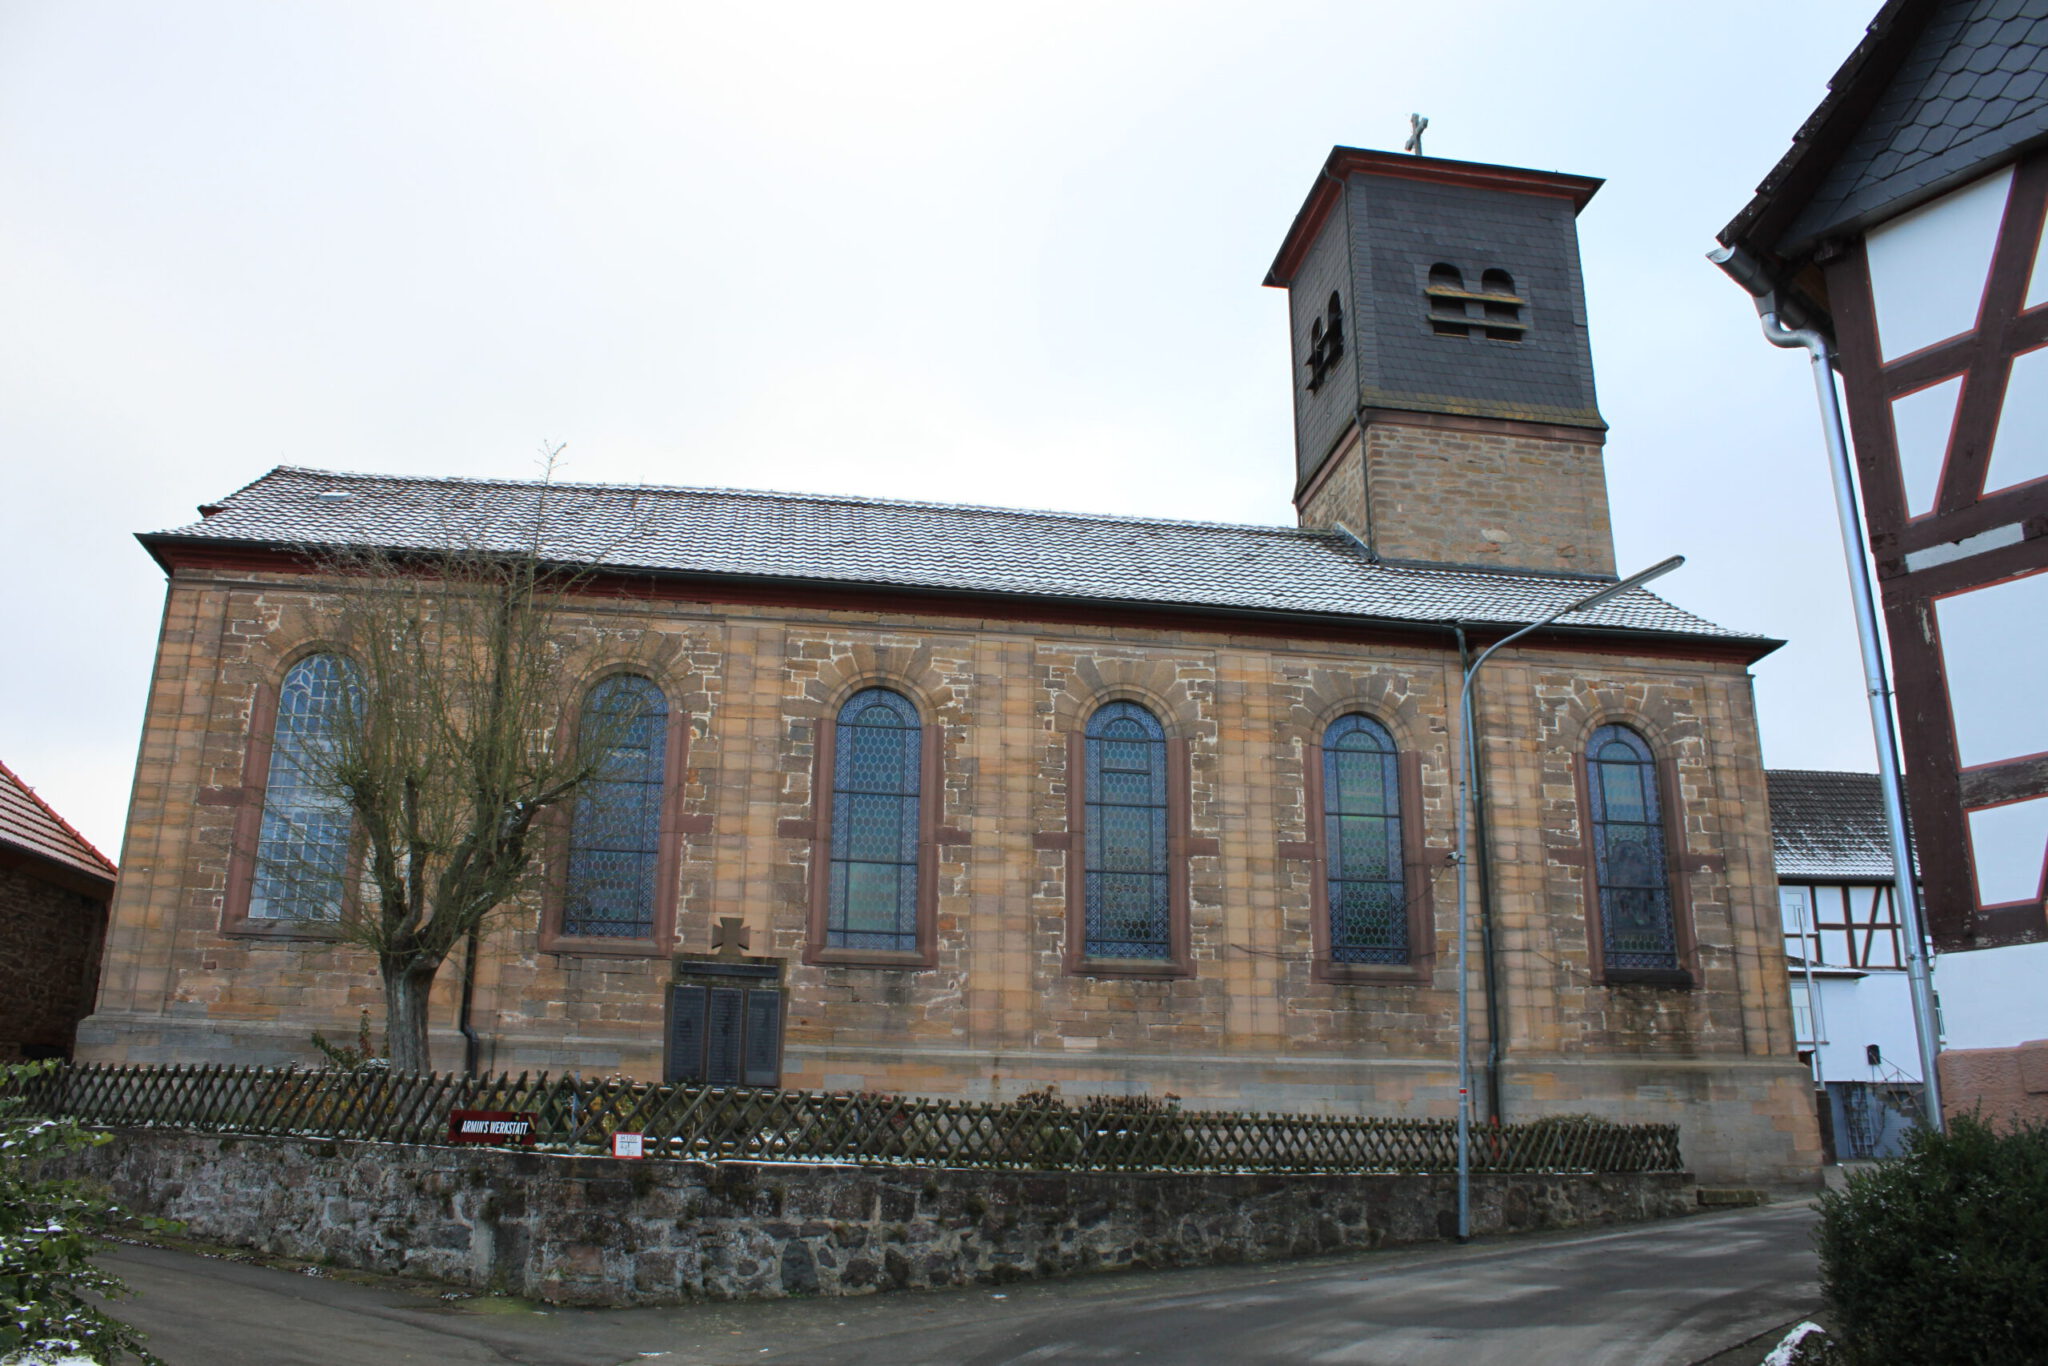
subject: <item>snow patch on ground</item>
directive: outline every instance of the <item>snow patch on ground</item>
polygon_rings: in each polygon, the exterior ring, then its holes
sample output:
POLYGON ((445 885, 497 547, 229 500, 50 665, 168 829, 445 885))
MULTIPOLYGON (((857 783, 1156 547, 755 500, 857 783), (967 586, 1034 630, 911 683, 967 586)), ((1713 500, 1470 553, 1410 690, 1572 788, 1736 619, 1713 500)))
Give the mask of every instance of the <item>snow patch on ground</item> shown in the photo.
POLYGON ((1825 1340, 1825 1330, 1819 1325, 1810 1321, 1803 1321, 1794 1327, 1772 1350, 1759 1366, 1793 1366, 1800 1360, 1802 1343, 1809 1337, 1818 1333, 1825 1340))

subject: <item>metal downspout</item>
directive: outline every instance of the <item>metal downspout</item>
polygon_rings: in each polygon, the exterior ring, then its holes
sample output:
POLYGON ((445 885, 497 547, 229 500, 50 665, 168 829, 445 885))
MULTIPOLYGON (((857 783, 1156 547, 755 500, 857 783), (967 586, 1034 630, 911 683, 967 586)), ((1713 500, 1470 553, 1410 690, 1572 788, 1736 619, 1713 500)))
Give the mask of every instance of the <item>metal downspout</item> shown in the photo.
MULTIPOLYGON (((1479 875, 1479 921, 1483 988, 1488 1034, 1485 1074, 1488 1119, 1497 1125, 1504 1122, 1501 1081, 1502 1035, 1494 934, 1494 893, 1489 848, 1486 774, 1476 764, 1471 773, 1474 855, 1479 875)), ((1467 639, 1461 623, 1451 624, 1457 640, 1462 676, 1470 672, 1470 658, 1467 639)), ((1474 710, 1479 706, 1475 687, 1474 710)))
POLYGON ((1864 537, 1839 400, 1834 383, 1831 347, 1820 331, 1783 327, 1775 311, 1764 311, 1760 319, 1764 335, 1773 345, 1785 348, 1803 347, 1809 352, 1830 467, 1859 640, 1874 743, 1878 759, 1888 835, 1895 871, 1894 886, 1908 942, 1908 973, 1929 1123, 1938 1131, 1945 1128, 1937 1070, 1939 1044, 1936 1032, 1926 931, 1918 895, 1901 787, 1897 737, 1891 703, 1892 695, 1878 632, 1874 590, 1864 548, 1864 537))

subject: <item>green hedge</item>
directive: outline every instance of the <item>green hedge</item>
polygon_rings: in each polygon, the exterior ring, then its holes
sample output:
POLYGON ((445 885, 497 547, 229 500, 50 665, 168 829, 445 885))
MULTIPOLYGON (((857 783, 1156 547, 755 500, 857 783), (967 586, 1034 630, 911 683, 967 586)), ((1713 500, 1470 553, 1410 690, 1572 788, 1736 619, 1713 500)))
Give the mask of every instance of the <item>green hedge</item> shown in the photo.
POLYGON ((1823 1290, 1838 1319, 1840 1343, 1856 1363, 1913 1363, 1934 1366, 2048 1362, 2048 1125, 2037 1123, 1995 1131, 1974 1117, 1954 1119, 1947 1134, 1916 1131, 1902 1156, 1850 1177, 1846 1190, 1822 1195, 1817 1233, 1823 1290))

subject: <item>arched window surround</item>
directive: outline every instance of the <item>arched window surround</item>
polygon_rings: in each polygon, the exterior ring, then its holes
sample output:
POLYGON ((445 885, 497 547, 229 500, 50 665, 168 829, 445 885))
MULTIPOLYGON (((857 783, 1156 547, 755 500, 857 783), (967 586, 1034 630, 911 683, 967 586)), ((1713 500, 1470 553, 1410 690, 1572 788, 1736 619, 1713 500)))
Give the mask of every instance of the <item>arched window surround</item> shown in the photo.
POLYGON ((682 791, 687 771, 690 730, 688 711, 676 705, 674 689, 644 669, 611 666, 586 677, 565 707, 561 725, 562 743, 577 744, 583 710, 592 693, 610 679, 624 675, 645 679, 661 692, 667 708, 659 831, 655 870, 652 934, 646 937, 598 937, 568 934, 564 928, 573 801, 555 807, 548 822, 549 863, 544 887, 539 948, 542 952, 595 956, 642 958, 667 955, 674 945, 683 836, 708 830, 708 821, 691 819, 683 813, 682 791))
MULTIPOLYGON (((293 670, 310 657, 326 654, 349 660, 349 652, 331 641, 307 641, 279 657, 273 672, 256 687, 251 699, 240 786, 233 789, 206 789, 197 796, 201 805, 232 804, 235 809, 222 902, 221 930, 235 936, 290 939, 332 939, 337 928, 319 921, 250 916, 250 911, 282 688, 293 670)), ((344 918, 354 910, 359 896, 360 840, 353 842, 342 888, 344 918)))
POLYGON ((1312 980, 1336 983, 1426 983, 1432 980, 1435 956, 1434 900, 1421 811, 1420 755, 1409 743, 1402 726, 1365 705, 1348 705, 1331 712, 1304 739, 1304 768, 1308 845, 1311 855, 1312 980), (1400 963, 1337 962, 1333 943, 1329 881, 1328 804, 1324 753, 1331 731, 1350 716, 1361 716, 1377 724, 1391 736, 1395 751, 1408 948, 1407 961, 1400 963))
POLYGON ((1194 975, 1189 923, 1189 857, 1218 854, 1218 840, 1193 837, 1190 831, 1190 764, 1188 739, 1176 726, 1172 711, 1155 698, 1121 691, 1091 699, 1067 735, 1067 833, 1053 844, 1066 849, 1066 928, 1063 966, 1069 974, 1102 977, 1176 978, 1194 975), (1087 953, 1086 909, 1088 825, 1086 772, 1088 723, 1104 708, 1120 701, 1143 707, 1160 724, 1165 736, 1168 944, 1165 958, 1139 959, 1095 957, 1087 953))
POLYGON ((1630 714, 1601 714, 1586 723, 1576 739, 1573 762, 1581 834, 1582 876, 1591 977, 1596 983, 1610 985, 1642 984, 1690 988, 1699 981, 1698 953, 1688 888, 1690 869, 1701 861, 1687 851, 1681 789, 1668 744, 1654 726, 1630 714), (1646 745, 1654 763, 1654 786, 1665 850, 1666 883, 1673 929, 1674 963, 1666 968, 1611 965, 1605 960, 1607 935, 1601 907, 1599 864, 1588 751, 1595 735, 1609 725, 1626 729, 1646 745))
POLYGON ((811 836, 808 915, 803 961, 810 964, 912 969, 937 967, 937 909, 939 845, 965 843, 964 833, 941 829, 938 823, 943 795, 943 728, 932 722, 930 704, 908 680, 892 677, 865 677, 837 690, 815 720, 812 817, 801 832, 811 836), (919 718, 918 792, 914 906, 916 949, 894 951, 833 946, 830 941, 832 854, 839 718, 847 702, 870 689, 884 689, 907 701, 919 718))

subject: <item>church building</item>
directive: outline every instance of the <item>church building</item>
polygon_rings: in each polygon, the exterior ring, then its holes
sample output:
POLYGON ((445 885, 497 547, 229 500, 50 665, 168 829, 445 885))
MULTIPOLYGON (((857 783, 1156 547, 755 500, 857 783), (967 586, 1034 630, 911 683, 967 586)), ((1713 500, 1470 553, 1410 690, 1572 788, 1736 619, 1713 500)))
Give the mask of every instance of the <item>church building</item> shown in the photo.
MULTIPOLYGON (((724 489, 549 485, 547 554, 594 568, 560 625, 582 679, 564 714, 597 714, 628 699, 643 718, 547 851, 544 889, 483 943, 466 1006, 456 961, 441 973, 432 1010, 437 1064, 458 1066, 467 1023, 485 1067, 994 1099, 1026 1093, 1177 1095, 1190 1107, 1449 1117, 1457 1105, 1456 722, 1464 662, 1497 639, 1616 580, 1575 226, 1596 179, 1338 147, 1317 176, 1265 279, 1291 297, 1297 527, 1234 525, 724 489)), ((1810 1184, 1819 1156, 1810 1078, 1796 1055, 1749 666, 1780 642, 1717 626, 1637 588, 1566 618, 1494 657, 1478 682, 1471 974, 1477 1115, 1519 1121, 1559 1112, 1678 1124, 1687 1163, 1709 1183, 1810 1184)), ((265 876, 265 844, 281 829, 322 831, 336 853, 330 898, 346 895, 348 834, 290 782, 291 755, 339 695, 310 547, 432 548, 450 529, 516 546, 544 490, 535 483, 345 474, 281 467, 142 543, 168 573, 168 594, 98 1009, 79 1031, 84 1060, 316 1063, 308 1034, 345 1035, 382 1000, 371 960, 320 935, 320 889, 265 876)))

